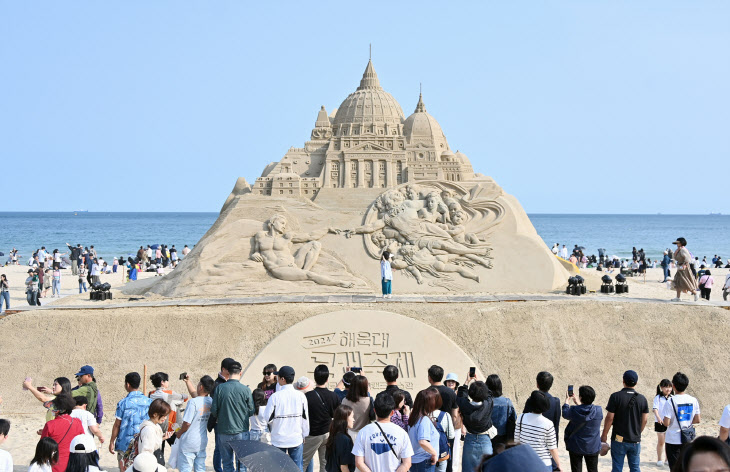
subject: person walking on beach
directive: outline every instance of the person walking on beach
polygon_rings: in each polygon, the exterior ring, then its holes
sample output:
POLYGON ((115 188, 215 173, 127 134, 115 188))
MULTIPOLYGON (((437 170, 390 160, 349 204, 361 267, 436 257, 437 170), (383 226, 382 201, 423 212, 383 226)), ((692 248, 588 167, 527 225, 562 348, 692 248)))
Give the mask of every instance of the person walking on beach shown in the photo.
POLYGON ((661 266, 663 270, 663 281, 660 283, 666 283, 668 279, 670 276, 670 272, 671 258, 669 255, 668 251, 664 251, 663 258, 661 264, 661 266))
POLYGON ((61 273, 60 268, 53 268, 52 275, 52 295, 55 297, 60 297, 61 279, 61 273))
POLYGON ((79 293, 86 292, 87 290, 87 271, 86 267, 82 261, 78 267, 78 273, 79 293))
POLYGON ((612 428, 611 444, 612 472, 619 472, 623 470, 624 459, 627 459, 630 472, 640 472, 641 434, 645 428, 649 411, 648 402, 644 396, 635 391, 635 387, 638 382, 638 374, 632 370, 628 370, 623 375, 623 389, 611 395, 607 405, 603 432, 601 436, 601 442, 607 442, 608 433, 612 428))
POLYGON ((699 288, 701 292, 701 298, 705 299, 709 301, 712 289, 714 283, 714 279, 711 274, 711 270, 707 269, 704 274, 699 278, 698 283, 699 288))
POLYGON ((9 283, 7 278, 5 274, 0 274, 0 313, 10 309, 10 300, 9 283), (5 305, 3 309, 3 304, 5 305))
POLYGON ((676 291, 677 297, 671 301, 681 301, 681 292, 690 292, 694 297, 694 301, 698 301, 697 286, 694 275, 691 271, 692 256, 686 247, 687 243, 685 238, 681 237, 672 243, 678 246, 674 254, 674 259, 677 263, 677 268, 672 283, 672 288, 676 291))
POLYGON ((385 250, 381 257, 381 278, 382 290, 383 298, 391 298, 392 288, 392 274, 391 261, 392 257, 389 251, 385 250))
POLYGON ((726 301, 728 300, 728 295, 730 295, 730 271, 726 276, 725 282, 722 291, 723 289, 723 300, 726 301))
POLYGON ((26 289, 27 301, 29 305, 34 306, 39 305, 38 301, 39 291, 39 282, 37 274, 31 269, 28 272, 28 276, 25 281, 26 289))

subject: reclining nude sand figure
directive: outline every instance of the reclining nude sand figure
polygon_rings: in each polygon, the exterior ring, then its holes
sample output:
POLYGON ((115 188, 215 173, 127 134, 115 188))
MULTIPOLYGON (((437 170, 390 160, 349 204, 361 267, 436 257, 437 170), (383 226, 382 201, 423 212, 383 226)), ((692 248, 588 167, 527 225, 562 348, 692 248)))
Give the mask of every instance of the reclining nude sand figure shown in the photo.
POLYGON ((325 230, 302 233, 286 232, 287 219, 282 215, 276 214, 267 221, 268 231, 260 231, 256 233, 250 259, 257 262, 262 262, 269 274, 278 279, 289 281, 304 281, 309 280, 318 284, 350 288, 355 284, 345 280, 338 280, 310 271, 317 261, 321 251, 321 244, 318 240, 328 233, 338 233, 337 229, 329 228, 325 230), (293 255, 292 247, 294 243, 304 243, 293 255))

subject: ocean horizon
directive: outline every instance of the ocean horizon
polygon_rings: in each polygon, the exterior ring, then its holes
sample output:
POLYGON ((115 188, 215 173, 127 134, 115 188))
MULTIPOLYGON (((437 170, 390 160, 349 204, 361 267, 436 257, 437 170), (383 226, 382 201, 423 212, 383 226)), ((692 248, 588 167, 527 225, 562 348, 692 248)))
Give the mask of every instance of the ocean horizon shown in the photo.
MULTIPOLYGON (((157 243, 175 245, 180 250, 186 245, 192 248, 217 219, 219 212, 90 212, 77 210, 76 212, 0 212, 0 251, 6 255, 0 257, 0 263, 4 263, 12 247, 19 249, 24 264, 32 252, 44 245, 49 250, 57 249, 66 252, 65 243, 87 246, 94 245, 98 253, 106 259, 133 254, 139 247, 157 243)), ((528 213, 529 217, 538 233, 549 248, 555 243, 564 244, 570 249, 575 245, 583 246, 587 254, 598 254, 598 248, 605 248, 607 254, 623 258, 630 257, 633 247, 644 249, 650 259, 656 259, 678 237, 686 237, 690 251, 701 260, 705 255, 709 261, 716 253, 726 260, 730 255, 730 215, 716 214, 587 214, 528 213)))

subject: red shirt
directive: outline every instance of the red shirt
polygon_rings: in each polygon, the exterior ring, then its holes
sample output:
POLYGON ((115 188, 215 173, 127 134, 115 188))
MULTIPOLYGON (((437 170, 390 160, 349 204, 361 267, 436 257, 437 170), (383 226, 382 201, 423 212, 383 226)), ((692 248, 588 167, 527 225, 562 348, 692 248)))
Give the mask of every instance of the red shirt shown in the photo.
POLYGON ((52 472, 65 472, 69 459, 71 442, 75 436, 85 434, 81 421, 68 415, 61 415, 45 424, 42 432, 41 437, 49 437, 53 439, 58 443, 59 459, 57 463, 52 468, 52 472))

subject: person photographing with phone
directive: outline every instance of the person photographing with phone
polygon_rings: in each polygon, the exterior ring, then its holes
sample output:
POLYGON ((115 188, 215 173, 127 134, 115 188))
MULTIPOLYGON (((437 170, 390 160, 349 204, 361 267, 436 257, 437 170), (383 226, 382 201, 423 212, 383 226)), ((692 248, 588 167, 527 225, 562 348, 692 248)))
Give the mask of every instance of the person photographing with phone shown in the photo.
POLYGON ((570 384, 562 409, 562 417, 569 421, 564 433, 565 444, 570 456, 571 471, 581 471, 581 463, 585 460, 587 472, 598 472, 598 456, 601 448, 600 431, 603 414, 601 407, 593 404, 596 395, 594 389, 589 386, 581 386, 578 391, 577 400, 573 388, 570 384))

